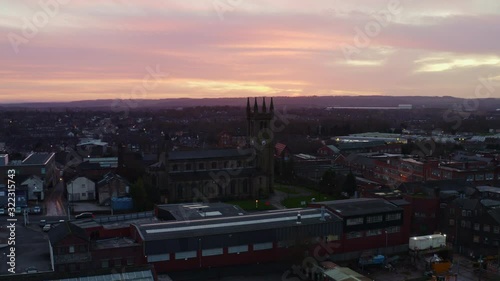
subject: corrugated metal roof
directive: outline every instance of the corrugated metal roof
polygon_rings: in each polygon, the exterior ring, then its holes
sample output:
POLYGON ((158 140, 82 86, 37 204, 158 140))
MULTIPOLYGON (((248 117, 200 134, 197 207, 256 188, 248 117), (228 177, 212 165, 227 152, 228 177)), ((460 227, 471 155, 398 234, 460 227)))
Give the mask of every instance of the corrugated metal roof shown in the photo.
POLYGON ((53 153, 32 153, 25 159, 22 162, 23 165, 43 165, 47 163, 50 159, 54 157, 55 154, 53 153))
POLYGON ((333 279, 336 281, 372 281, 372 279, 365 276, 347 267, 334 267, 336 268, 325 270, 324 274, 333 279))
POLYGON ((118 273, 114 273, 102 275, 90 276, 73 278, 57 279, 52 279, 47 281, 155 281, 154 277, 151 271, 149 270, 147 271, 126 272, 118 273))
POLYGON ((297 226, 297 214, 301 212, 301 221, 300 225, 308 225, 337 222, 340 223, 342 219, 325 209, 326 222, 320 221, 321 215, 321 209, 308 208, 306 209, 285 210, 265 212, 234 217, 213 218, 180 222, 168 222, 138 225, 137 227, 145 241, 149 241, 192 237, 230 233, 283 228, 293 226, 297 226))
POLYGON ((384 199, 376 198, 358 198, 352 199, 330 201, 320 202, 314 204, 324 205, 332 210, 334 210, 343 216, 352 216, 359 215, 380 213, 385 212, 398 211, 402 211, 403 209, 392 203, 384 199))

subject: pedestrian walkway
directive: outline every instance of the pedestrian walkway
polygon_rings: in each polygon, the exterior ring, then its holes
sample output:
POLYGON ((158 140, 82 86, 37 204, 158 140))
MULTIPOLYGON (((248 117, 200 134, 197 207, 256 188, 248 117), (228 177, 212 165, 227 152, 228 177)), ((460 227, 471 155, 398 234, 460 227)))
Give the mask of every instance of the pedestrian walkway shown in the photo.
POLYGON ((270 201, 271 205, 278 209, 285 209, 286 207, 282 205, 283 200, 284 200, 289 197, 291 198, 296 197, 310 196, 312 193, 311 191, 300 187, 294 186, 282 185, 280 184, 279 186, 286 188, 292 189, 294 192, 293 194, 284 192, 279 190, 274 189, 274 193, 271 197, 269 201, 270 201))

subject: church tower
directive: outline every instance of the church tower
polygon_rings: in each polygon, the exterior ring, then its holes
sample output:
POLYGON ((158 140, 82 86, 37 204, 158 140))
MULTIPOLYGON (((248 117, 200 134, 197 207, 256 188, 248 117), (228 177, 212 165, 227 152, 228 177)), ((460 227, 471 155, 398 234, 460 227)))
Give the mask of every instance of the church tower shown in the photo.
POLYGON ((271 97, 269 108, 267 108, 265 98, 262 99, 262 104, 260 109, 256 98, 255 98, 253 108, 253 110, 250 105, 250 100, 248 97, 246 110, 247 116, 247 131, 248 145, 255 150, 256 155, 255 162, 256 170, 261 175, 256 177, 257 179, 254 185, 259 187, 255 195, 260 196, 274 192, 273 188, 274 174, 274 139, 275 137, 270 125, 271 121, 274 117, 274 107, 273 100, 271 97))

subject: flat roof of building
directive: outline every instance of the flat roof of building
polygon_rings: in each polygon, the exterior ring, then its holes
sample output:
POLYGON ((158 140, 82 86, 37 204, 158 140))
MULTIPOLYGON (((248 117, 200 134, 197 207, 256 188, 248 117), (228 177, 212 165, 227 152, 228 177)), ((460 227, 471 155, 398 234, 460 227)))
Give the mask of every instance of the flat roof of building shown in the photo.
POLYGON ((158 216, 160 219, 171 220, 183 221, 188 220, 193 220, 215 218, 219 217, 242 216, 248 213, 242 209, 238 206, 224 203, 212 203, 208 204, 204 203, 181 203, 179 204, 166 204, 157 206, 158 212, 158 216))
POLYGON ((308 225, 340 221, 342 220, 334 214, 325 209, 323 216, 321 209, 317 208, 299 208, 297 209, 292 209, 276 210, 234 217, 211 218, 207 219, 176 222, 170 222, 136 225, 143 240, 148 241, 193 237, 231 233, 271 229, 301 225, 308 225), (299 212, 301 216, 300 224, 297 224, 297 219, 299 212), (324 221, 320 220, 324 216, 324 221))
MULTIPOLYGON (((213 181, 215 176, 221 171, 224 173, 227 173, 227 170, 223 169, 219 169, 217 170, 213 170, 181 171, 177 172, 169 171, 169 177, 174 181, 183 181, 204 180, 208 180, 213 181)), ((238 171, 231 177, 237 178, 248 177, 252 175, 257 175, 261 174, 263 175, 264 173, 255 169, 251 167, 247 168, 242 168, 235 167, 230 171, 238 171)))
POLYGON ((350 216, 365 215, 395 211, 400 211, 404 209, 384 199, 378 198, 355 198, 357 199, 352 199, 329 201, 319 202, 313 203, 316 204, 323 205, 332 210, 343 216, 350 216))
POLYGON ((57 272, 51 271, 28 274, 24 273, 22 274, 16 274, 0 275, 0 280, 17 281, 105 281, 112 280, 135 281, 155 281, 154 270, 153 265, 142 265, 140 266, 129 266, 121 267, 119 271, 112 268, 90 269, 76 272, 57 272))
POLYGON ((477 186, 476 189, 480 192, 484 192, 499 193, 500 195, 500 187, 488 186, 477 186))
POLYGON ((115 237, 117 238, 95 240, 94 247, 97 249, 105 249, 123 247, 135 245, 139 245, 141 244, 135 242, 133 239, 125 237, 115 237))
POLYGON ((55 154, 53 153, 33 153, 29 155, 22 161, 23 166, 24 165, 43 165, 47 164, 50 159, 54 157, 55 154))

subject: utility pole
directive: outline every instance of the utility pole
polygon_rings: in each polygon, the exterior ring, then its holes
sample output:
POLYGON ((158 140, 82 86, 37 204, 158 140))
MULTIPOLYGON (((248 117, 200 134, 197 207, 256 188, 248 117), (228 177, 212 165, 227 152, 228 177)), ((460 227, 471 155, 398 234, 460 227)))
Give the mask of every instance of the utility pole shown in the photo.
MULTIPOLYGON (((73 190, 73 182, 72 185, 72 191, 70 195, 68 195, 68 221, 71 220, 71 213, 70 206, 71 208, 71 203, 73 200, 73 195, 74 197, 73 190)), ((64 183, 63 186, 64 188, 64 183)))

